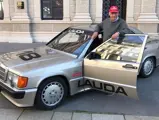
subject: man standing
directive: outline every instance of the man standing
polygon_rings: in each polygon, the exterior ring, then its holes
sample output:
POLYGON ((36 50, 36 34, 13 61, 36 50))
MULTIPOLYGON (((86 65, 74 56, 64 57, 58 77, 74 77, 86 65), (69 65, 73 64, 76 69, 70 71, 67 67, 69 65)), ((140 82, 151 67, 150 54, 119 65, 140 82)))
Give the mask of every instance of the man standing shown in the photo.
POLYGON ((110 18, 108 18, 103 21, 96 26, 96 29, 92 36, 93 41, 96 37, 97 37, 99 32, 103 31, 103 42, 111 38, 113 39, 117 39, 116 38, 124 36, 126 33, 127 35, 129 31, 128 26, 124 20, 118 17, 119 15, 119 11, 117 6, 112 6, 111 8, 110 6, 109 13, 110 18))

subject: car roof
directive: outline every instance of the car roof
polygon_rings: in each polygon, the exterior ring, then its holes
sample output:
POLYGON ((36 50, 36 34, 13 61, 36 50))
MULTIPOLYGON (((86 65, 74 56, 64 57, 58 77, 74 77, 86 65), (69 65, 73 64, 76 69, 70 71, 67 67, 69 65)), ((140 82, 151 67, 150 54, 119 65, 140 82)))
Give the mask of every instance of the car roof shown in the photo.
POLYGON ((72 26, 69 28, 77 29, 84 30, 92 32, 96 31, 95 30, 96 25, 91 24, 89 25, 84 25, 76 26, 72 26))
MULTIPOLYGON (((94 32, 95 30, 95 28, 97 24, 95 22, 94 24, 86 25, 75 26, 71 26, 70 28, 75 29, 86 30, 84 31, 94 32)), ((135 33, 136 34, 145 34, 143 32, 136 28, 131 26, 129 26, 129 29, 135 33)))

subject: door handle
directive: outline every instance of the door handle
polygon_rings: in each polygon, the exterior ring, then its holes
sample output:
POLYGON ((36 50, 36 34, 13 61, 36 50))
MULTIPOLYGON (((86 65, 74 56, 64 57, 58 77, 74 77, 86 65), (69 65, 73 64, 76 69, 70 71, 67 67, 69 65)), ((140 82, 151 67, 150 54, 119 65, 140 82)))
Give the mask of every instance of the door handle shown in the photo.
POLYGON ((124 68, 137 69, 137 67, 130 64, 127 64, 122 66, 124 68))

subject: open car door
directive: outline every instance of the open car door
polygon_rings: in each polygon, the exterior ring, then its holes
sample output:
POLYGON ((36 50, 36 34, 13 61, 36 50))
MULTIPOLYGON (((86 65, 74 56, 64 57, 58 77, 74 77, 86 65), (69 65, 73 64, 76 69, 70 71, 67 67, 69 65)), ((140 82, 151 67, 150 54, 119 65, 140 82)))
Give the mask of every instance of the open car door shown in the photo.
POLYGON ((148 36, 146 35, 128 34, 130 35, 125 35, 125 37, 121 39, 120 38, 117 40, 111 39, 105 42, 99 46, 88 55, 84 60, 84 81, 85 89, 93 89, 100 90, 106 92, 115 93, 134 98, 138 99, 136 87, 137 78, 139 71, 140 67, 140 63, 141 63, 144 50, 146 42, 148 36))

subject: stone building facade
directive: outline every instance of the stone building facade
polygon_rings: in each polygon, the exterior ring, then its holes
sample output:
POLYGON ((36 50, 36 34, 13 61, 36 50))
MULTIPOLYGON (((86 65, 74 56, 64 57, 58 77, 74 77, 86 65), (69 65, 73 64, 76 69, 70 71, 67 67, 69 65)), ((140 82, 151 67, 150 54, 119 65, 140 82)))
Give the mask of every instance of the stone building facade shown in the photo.
POLYGON ((101 22, 103 19, 107 17, 108 9, 110 6, 115 4, 119 6, 121 12, 120 14, 123 19, 125 19, 129 26, 134 26, 145 32, 150 34, 153 33, 153 34, 158 32, 159 18, 159 0, 0 0, 0 42, 20 42, 24 43, 37 42, 47 42, 64 29, 69 26, 76 25, 81 25, 101 22), (24 9, 18 7, 21 1, 24 3, 24 9))

